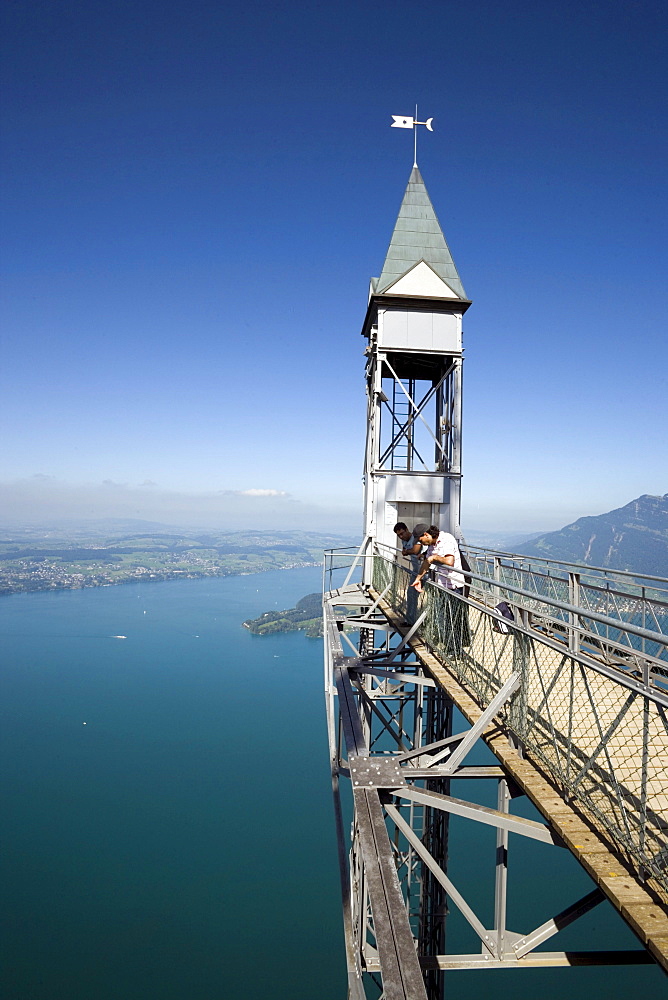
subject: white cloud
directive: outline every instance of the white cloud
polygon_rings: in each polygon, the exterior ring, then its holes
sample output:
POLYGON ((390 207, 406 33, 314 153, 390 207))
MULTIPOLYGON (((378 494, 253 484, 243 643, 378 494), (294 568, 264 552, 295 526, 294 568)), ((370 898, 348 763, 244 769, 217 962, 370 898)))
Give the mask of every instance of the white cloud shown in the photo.
POLYGON ((285 491, 270 489, 252 488, 246 490, 236 491, 236 495, 254 497, 286 497, 291 495, 285 491))

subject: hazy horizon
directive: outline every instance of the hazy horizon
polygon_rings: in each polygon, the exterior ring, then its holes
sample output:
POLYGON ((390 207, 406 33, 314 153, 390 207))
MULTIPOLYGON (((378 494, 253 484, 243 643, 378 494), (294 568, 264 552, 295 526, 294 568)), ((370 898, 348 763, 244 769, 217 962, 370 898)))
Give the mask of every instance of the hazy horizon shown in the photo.
MULTIPOLYGON (((190 493, 160 489, 155 483, 137 486, 109 481, 97 484, 71 484, 46 476, 35 476, 30 479, 0 484, 0 527, 4 530, 22 527, 35 529, 59 527, 84 530, 87 525, 106 520, 138 521, 181 530, 209 530, 308 531, 356 538, 361 535, 362 503, 357 506, 327 506, 304 502, 289 493, 257 488, 248 490, 190 493)), ((465 536, 521 536, 558 530, 581 517, 606 513, 637 498, 630 496, 623 503, 594 510, 583 505, 568 511, 545 510, 535 498, 527 497, 524 505, 517 508, 464 505, 462 528, 465 536)))

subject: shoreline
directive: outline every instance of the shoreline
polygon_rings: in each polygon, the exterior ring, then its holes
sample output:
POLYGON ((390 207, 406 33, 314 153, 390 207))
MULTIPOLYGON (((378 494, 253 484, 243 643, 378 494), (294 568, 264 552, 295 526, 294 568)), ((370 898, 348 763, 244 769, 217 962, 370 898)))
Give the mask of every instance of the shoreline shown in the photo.
POLYGON ((79 583, 73 585, 61 584, 54 584, 42 587, 18 587, 10 589, 4 589, 0 591, 0 598, 12 596, 19 594, 41 594, 119 586, 134 583, 150 583, 173 582, 177 580, 191 580, 214 579, 252 576, 274 571, 288 571, 307 568, 314 568, 323 565, 319 560, 298 565, 284 566, 269 566, 250 572, 220 572, 190 573, 176 572, 172 574, 161 575, 143 574, 133 575, 119 580, 99 582, 95 581, 79 583))

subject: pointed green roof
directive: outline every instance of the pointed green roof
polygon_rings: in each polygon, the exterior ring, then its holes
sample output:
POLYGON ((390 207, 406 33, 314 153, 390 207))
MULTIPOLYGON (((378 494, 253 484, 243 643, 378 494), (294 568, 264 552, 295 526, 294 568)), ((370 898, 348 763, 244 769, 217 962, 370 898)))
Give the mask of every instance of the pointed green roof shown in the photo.
POLYGON ((467 298, 449 249, 419 170, 415 165, 410 175, 381 275, 375 287, 376 294, 381 294, 423 259, 441 277, 461 299, 467 298))

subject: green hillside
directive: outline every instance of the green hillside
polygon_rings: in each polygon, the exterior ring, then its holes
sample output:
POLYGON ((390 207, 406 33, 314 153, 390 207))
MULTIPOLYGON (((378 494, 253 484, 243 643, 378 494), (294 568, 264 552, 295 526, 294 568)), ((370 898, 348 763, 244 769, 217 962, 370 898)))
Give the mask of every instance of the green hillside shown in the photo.
POLYGON ((271 611, 266 612, 257 618, 244 621, 243 625, 254 634, 263 635, 296 630, 304 630, 308 637, 318 637, 322 635, 322 594, 314 593, 306 596, 299 600, 295 608, 275 612, 271 611))
POLYGON ((668 494, 661 496, 643 495, 623 507, 601 515, 583 517, 558 531, 548 533, 516 547, 518 553, 581 563, 606 568, 630 571, 641 574, 668 577, 668 494))

